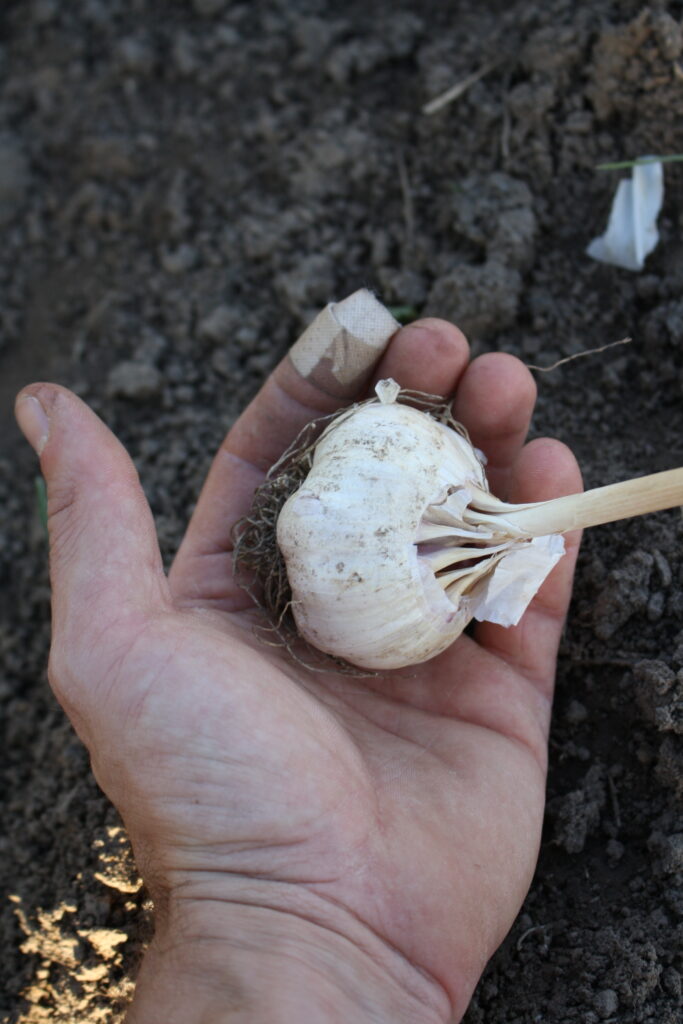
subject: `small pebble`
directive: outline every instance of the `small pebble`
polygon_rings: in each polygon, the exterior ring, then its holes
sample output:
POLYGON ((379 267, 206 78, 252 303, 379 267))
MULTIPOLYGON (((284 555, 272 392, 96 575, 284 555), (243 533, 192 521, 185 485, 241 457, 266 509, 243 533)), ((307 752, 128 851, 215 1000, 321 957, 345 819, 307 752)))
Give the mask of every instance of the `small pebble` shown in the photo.
POLYGON ((151 364, 132 361, 123 361, 111 369, 107 382, 107 392, 109 396, 125 398, 135 401, 142 401, 158 397, 161 391, 163 382, 161 372, 151 364))
POLYGON ((593 1001, 594 1008, 602 1019, 606 1019, 612 1016, 618 1010, 618 997, 616 992, 612 989, 607 988, 597 993, 593 1001))
POLYGON ((199 339, 214 344, 219 344, 228 341, 234 333, 238 323, 234 310, 228 305, 219 305, 199 322, 197 332, 199 339))
POLYGON ((607 844, 606 851, 609 859, 614 862, 621 860, 625 851, 624 845, 616 839, 610 839, 607 844))
POLYGON ((196 264, 198 256, 196 249, 188 244, 183 243, 173 250, 162 248, 160 255, 160 261, 163 268, 166 272, 177 275, 192 269, 196 264))
POLYGON ((567 721, 571 724, 579 724, 587 718, 588 714, 586 707, 579 700, 572 700, 567 709, 565 716, 567 721))
POLYGON ((210 362, 213 369, 220 375, 228 379, 234 375, 236 368, 235 360, 233 355, 227 348, 217 348, 212 354, 210 362))
POLYGON ((154 68, 155 58, 154 53, 150 46, 141 39, 133 36, 127 36, 120 41, 117 50, 117 55, 120 63, 124 70, 132 74, 143 76, 151 74, 154 68))

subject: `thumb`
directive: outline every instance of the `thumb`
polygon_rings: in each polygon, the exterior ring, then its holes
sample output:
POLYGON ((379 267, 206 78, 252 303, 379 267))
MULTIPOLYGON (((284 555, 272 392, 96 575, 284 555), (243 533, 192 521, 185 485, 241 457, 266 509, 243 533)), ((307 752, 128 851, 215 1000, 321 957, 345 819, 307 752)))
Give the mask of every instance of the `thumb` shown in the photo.
POLYGON ((58 645, 67 662, 65 675, 70 675, 68 660, 93 649, 111 652, 110 635, 123 639, 119 627, 141 626, 149 616, 169 605, 169 596, 151 514, 132 461, 121 444, 98 417, 76 395, 54 384, 32 384, 17 395, 15 415, 22 431, 39 456, 47 488, 50 549, 50 571, 53 595, 53 652, 58 645))

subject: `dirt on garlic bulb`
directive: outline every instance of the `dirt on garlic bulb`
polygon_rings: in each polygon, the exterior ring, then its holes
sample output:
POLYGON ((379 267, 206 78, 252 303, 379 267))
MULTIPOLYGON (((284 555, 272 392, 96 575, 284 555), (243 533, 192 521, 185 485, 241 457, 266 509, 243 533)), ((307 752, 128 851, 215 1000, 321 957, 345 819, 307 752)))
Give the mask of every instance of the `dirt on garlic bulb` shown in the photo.
POLYGON ((424 412, 398 401, 400 388, 393 380, 377 385, 377 399, 357 407, 334 420, 318 439, 308 477, 284 504, 277 522, 277 543, 283 556, 291 591, 291 607, 299 634, 317 649, 367 670, 395 669, 429 660, 449 647, 473 617, 509 626, 517 623, 541 584, 565 550, 559 534, 534 535, 504 515, 528 506, 507 506, 490 495, 482 459, 465 434, 424 412))

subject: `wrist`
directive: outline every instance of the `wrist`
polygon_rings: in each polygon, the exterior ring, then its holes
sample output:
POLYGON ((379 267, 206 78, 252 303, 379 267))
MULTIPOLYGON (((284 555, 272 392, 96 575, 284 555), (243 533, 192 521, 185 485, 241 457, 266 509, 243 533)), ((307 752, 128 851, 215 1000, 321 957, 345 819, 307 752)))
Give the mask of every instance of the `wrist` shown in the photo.
POLYGON ((450 1003, 440 986, 355 919, 345 920, 346 911, 320 905, 318 898, 306 895, 299 912, 260 904, 180 901, 166 911, 142 964, 134 1001, 125 1024, 290 1024, 342 1024, 371 1022, 375 1024, 441 1024, 452 1019, 450 1003))

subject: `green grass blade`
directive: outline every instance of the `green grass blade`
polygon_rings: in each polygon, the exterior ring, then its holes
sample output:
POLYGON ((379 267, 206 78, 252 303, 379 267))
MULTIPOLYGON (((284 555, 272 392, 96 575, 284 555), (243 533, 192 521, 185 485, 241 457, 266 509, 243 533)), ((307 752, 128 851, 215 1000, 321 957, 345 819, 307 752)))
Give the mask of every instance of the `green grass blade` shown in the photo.
POLYGON ((595 170, 616 170, 632 168, 636 166, 641 166, 658 162, 663 163, 670 163, 683 162, 683 154, 674 154, 665 156, 657 157, 640 158, 633 160, 605 163, 595 165, 595 170))
POLYGON ((419 312, 415 306, 411 305, 397 305, 393 306, 389 306, 388 308, 390 312, 399 323, 405 325, 418 318, 419 312))

